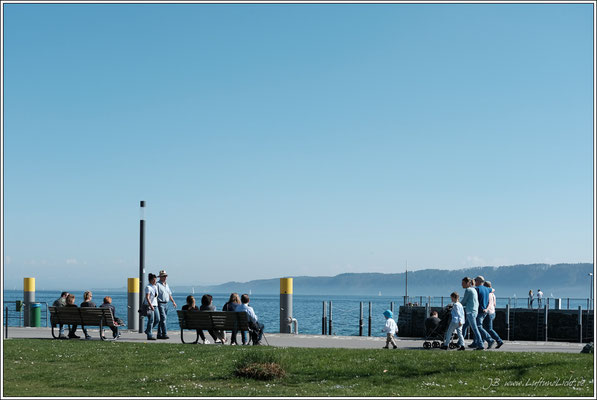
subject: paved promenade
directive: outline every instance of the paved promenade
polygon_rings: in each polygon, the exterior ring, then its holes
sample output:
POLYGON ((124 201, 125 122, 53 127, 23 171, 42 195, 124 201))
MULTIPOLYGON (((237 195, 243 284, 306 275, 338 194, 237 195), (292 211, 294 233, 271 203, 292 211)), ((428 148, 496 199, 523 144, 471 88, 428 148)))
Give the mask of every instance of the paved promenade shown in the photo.
MULTIPOLYGON (((271 333, 266 333, 262 343, 272 346, 283 347, 330 348, 381 349, 385 344, 385 338, 377 337, 333 336, 271 333)), ((487 351, 527 352, 560 352, 579 353, 585 344, 562 342, 505 341, 504 345, 498 350, 492 349, 487 351)), ((168 333, 170 338, 166 340, 147 341, 145 335, 121 329, 121 336, 117 341, 122 342, 147 343, 181 343, 180 331, 172 331, 168 333)), ((52 339, 51 328, 9 327, 8 338, 25 338, 52 339)), ((425 340, 414 338, 404 338, 397 341, 399 348, 426 351, 444 351, 439 349, 423 350, 422 345, 425 340)), ((185 331, 184 336, 186 342, 193 341, 197 335, 191 331, 185 331)), ((91 328, 88 330, 93 340, 99 340, 99 330, 91 328)), ((104 332, 111 338, 112 332, 108 329, 104 332)), ((77 334, 82 335, 81 329, 77 329, 77 334)), ((69 339, 73 340, 84 340, 82 339, 69 339)), ((213 343, 208 345, 214 347, 213 343)), ((209 335, 205 332, 210 341, 209 335)))

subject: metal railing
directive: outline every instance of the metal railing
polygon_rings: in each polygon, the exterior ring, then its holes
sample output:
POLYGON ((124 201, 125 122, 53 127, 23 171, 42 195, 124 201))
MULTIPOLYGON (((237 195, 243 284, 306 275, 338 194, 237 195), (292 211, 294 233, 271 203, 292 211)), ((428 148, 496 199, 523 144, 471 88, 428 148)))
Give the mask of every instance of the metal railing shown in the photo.
MULTIPOLYGON (((17 306, 17 302, 13 302, 12 307, 5 306, 5 329, 7 333, 8 327, 24 327, 24 317, 25 309, 28 305, 22 302, 20 307, 17 306), (18 323, 12 324, 11 321, 15 321, 18 320, 18 323)), ((48 328, 49 320, 49 307, 47 302, 34 302, 45 306, 45 312, 41 313, 40 320, 43 320, 44 326, 48 328)))
MULTIPOLYGON (((591 299, 587 298, 567 298, 544 297, 540 300, 535 298, 531 303, 530 298, 522 297, 496 297, 496 304, 498 308, 503 308, 507 305, 513 308, 524 308, 541 309, 546 305, 551 309, 556 308, 556 302, 560 300, 560 309, 575 310, 580 306, 585 310, 593 310, 593 305, 591 299)), ((432 307, 444 307, 451 303, 450 297, 442 296, 402 296, 402 305, 417 306, 424 306, 428 304, 432 307)))

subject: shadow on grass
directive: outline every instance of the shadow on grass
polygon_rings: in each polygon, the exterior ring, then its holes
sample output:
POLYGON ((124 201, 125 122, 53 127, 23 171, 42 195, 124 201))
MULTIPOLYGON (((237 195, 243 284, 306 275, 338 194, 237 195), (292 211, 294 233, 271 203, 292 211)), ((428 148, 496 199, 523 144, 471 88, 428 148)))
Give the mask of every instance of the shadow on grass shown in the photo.
POLYGON ((563 362, 547 362, 549 363, 535 364, 531 364, 521 365, 521 364, 498 367, 495 369, 506 372, 509 371, 514 371, 517 380, 521 379, 531 371, 535 372, 539 370, 544 370, 550 367, 561 366, 567 364, 563 362))

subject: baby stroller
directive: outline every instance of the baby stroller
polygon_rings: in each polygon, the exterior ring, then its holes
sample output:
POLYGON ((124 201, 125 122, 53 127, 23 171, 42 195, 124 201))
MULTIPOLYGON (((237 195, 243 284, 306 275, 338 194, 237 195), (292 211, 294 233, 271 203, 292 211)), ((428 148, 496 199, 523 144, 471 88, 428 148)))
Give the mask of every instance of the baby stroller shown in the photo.
MULTIPOLYGON (((438 326, 434 329, 430 331, 425 330, 425 336, 423 346, 424 349, 439 348, 443 344, 446 331, 450 325, 452 305, 450 304, 443 309, 438 317, 440 318, 440 322, 438 326)), ((452 341, 454 340, 454 333, 450 339, 449 348, 453 349, 458 347, 457 343, 452 341)))

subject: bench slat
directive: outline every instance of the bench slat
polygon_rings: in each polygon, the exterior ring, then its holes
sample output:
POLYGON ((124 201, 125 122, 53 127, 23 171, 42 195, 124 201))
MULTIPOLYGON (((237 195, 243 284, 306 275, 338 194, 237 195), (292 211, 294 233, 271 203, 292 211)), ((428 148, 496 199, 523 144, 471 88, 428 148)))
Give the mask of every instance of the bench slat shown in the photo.
POLYGON ((107 327, 114 327, 114 319, 110 309, 106 308, 96 308, 86 307, 82 308, 76 307, 49 307, 51 324, 55 325, 57 324, 72 325, 99 326, 102 324, 107 327))
POLYGON ((211 311, 199 311, 177 310, 180 328, 182 329, 219 330, 231 330, 235 329, 240 330, 249 330, 247 316, 246 312, 211 311))

